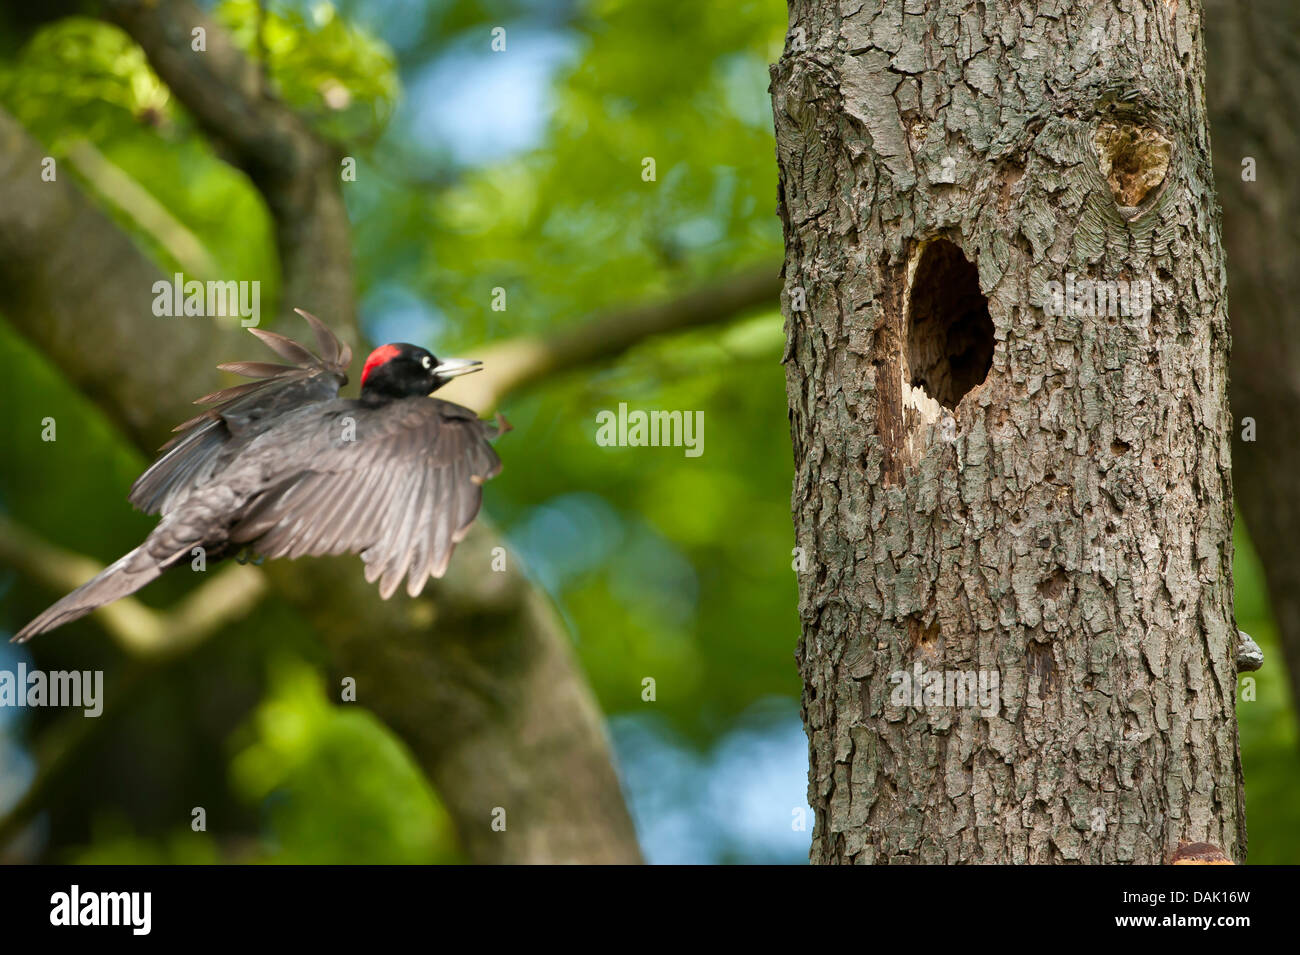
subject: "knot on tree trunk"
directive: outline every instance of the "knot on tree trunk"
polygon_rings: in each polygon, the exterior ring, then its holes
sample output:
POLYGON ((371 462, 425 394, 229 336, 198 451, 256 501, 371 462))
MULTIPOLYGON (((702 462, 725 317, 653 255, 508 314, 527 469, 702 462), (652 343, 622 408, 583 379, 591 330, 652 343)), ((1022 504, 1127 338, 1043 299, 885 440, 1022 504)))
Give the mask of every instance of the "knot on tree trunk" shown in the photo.
POLYGON ((1105 121, 1098 126, 1094 138, 1101 173, 1106 179, 1118 204, 1129 208, 1138 206, 1157 188, 1164 182, 1169 167, 1172 143, 1156 129, 1126 121, 1105 121))

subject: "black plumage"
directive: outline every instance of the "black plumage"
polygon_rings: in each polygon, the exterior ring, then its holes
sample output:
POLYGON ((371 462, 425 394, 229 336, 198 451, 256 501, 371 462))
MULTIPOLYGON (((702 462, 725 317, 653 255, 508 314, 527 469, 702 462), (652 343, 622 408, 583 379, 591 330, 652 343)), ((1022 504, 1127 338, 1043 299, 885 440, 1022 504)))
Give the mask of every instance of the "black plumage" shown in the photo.
POLYGON ((360 398, 339 398, 352 353, 314 316, 298 311, 313 327, 320 355, 316 357, 302 345, 275 333, 249 329, 289 364, 234 362, 218 367, 255 380, 197 399, 210 408, 179 426, 160 457, 134 484, 127 499, 140 510, 162 517, 158 525, 141 545, 42 613, 14 636, 18 642, 55 628, 142 587, 171 566, 189 561, 196 546, 212 561, 245 549, 268 558, 360 552, 368 582, 379 581, 380 595, 387 600, 405 577, 409 594, 418 596, 430 576, 443 576, 454 547, 465 536, 481 505, 481 484, 500 472, 501 462, 489 443, 508 425, 483 422, 467 408, 428 396, 453 376, 478 369, 478 362, 440 361, 424 349, 403 343, 376 348, 365 364, 360 398))

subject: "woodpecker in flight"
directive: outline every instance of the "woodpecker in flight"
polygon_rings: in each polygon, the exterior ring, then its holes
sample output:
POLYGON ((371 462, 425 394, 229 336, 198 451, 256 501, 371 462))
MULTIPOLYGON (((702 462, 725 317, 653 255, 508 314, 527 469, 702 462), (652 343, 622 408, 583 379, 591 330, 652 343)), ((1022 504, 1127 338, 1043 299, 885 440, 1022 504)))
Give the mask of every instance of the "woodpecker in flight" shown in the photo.
POLYGON ((127 499, 138 509, 162 518, 143 543, 50 607, 15 634, 17 643, 58 627, 145 586, 170 567, 190 560, 197 547, 211 561, 246 551, 267 558, 360 552, 368 583, 378 580, 381 597, 390 598, 405 576, 409 595, 418 596, 429 577, 443 576, 454 545, 463 539, 481 506, 482 483, 498 474, 502 464, 489 442, 510 427, 499 414, 495 425, 481 420, 470 409, 429 396, 454 377, 480 369, 480 361, 440 360, 423 348, 403 342, 374 349, 363 366, 359 398, 340 398, 352 352, 315 316, 296 310, 313 328, 320 356, 284 336, 254 328, 248 329, 288 363, 232 362, 217 367, 255 380, 197 399, 209 409, 176 427, 177 436, 161 448, 162 455, 134 484, 127 499))

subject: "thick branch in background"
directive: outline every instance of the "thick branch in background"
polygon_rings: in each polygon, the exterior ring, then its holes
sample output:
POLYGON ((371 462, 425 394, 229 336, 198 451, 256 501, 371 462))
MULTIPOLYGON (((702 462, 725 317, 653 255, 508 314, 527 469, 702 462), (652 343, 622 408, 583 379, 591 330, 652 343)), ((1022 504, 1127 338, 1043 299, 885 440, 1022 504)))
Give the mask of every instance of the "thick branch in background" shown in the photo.
POLYGON ((1300 7, 1291 0, 1257 0, 1251 3, 1207 0, 1208 92, 1217 186, 1222 202, 1232 321, 1231 403, 1237 427, 1233 449, 1237 502, 1261 560, 1285 660, 1266 662, 1265 679, 1273 662, 1284 663, 1294 700, 1300 692, 1300 527, 1300 494, 1296 494, 1300 464, 1300 250, 1300 183, 1293 164, 1300 151, 1300 67, 1295 44, 1300 32, 1300 7), (1254 429, 1242 440, 1246 418, 1253 419, 1254 429))
POLYGON ((110 401, 118 410, 117 420, 136 443, 151 448, 160 445, 159 417, 178 422, 193 414, 189 398, 218 383, 212 355, 230 354, 240 339, 236 326, 189 319, 172 320, 161 335, 160 320, 152 317, 153 283, 163 277, 126 235, 80 193, 65 170, 54 182, 42 181, 42 161, 48 155, 8 113, 0 109, 0 292, 5 310, 35 344, 94 402, 110 401))

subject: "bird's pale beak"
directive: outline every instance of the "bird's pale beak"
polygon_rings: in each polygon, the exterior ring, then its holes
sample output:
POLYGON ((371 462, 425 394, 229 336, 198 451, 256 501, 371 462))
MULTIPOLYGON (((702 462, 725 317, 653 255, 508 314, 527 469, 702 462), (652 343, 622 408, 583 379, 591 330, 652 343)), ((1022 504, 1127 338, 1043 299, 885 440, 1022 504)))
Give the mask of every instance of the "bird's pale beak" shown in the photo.
POLYGON ((477 371, 482 368, 482 362, 478 360, 456 359, 446 359, 433 369, 435 374, 443 378, 451 378, 477 371))

